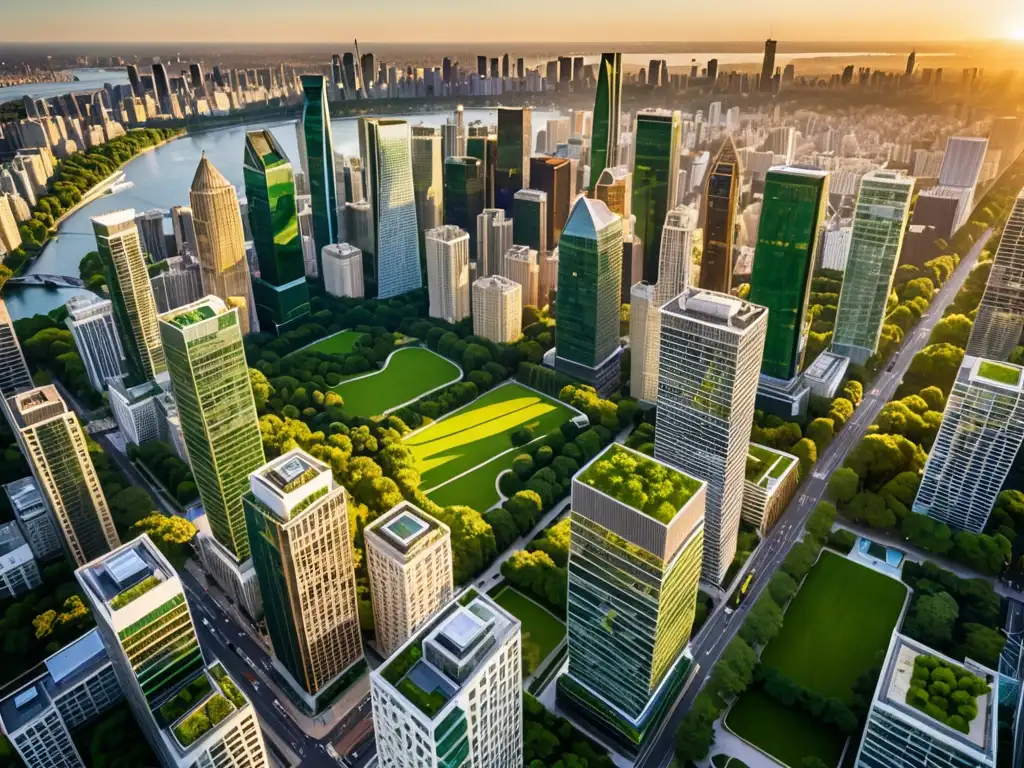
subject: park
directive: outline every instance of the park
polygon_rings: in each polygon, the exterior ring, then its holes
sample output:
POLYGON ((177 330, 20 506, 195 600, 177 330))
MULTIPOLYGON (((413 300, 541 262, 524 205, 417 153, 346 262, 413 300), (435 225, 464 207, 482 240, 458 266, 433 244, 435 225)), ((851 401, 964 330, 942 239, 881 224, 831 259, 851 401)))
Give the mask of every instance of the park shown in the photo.
POLYGON ((351 415, 366 418, 384 415, 437 389, 459 381, 462 373, 458 366, 429 350, 421 347, 404 347, 396 350, 390 355, 381 370, 348 379, 332 388, 344 399, 346 411, 351 415))

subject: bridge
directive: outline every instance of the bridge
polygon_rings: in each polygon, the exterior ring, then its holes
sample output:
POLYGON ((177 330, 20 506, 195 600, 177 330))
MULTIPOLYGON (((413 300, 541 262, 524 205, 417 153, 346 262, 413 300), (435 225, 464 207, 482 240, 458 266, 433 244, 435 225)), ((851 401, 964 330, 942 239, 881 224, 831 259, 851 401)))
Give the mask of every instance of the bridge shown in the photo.
POLYGON ((28 276, 12 277, 7 281, 6 285, 37 286, 43 286, 49 288, 84 288, 85 284, 81 279, 62 275, 33 274, 28 276))

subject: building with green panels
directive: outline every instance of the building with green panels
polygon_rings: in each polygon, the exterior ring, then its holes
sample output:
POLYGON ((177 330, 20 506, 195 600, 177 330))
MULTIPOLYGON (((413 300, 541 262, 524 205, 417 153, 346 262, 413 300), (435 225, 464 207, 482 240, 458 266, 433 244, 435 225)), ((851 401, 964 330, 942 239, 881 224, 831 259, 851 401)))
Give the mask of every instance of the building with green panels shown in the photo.
POLYGON ((532 153, 532 107, 521 108, 501 107, 498 112, 497 157, 494 186, 495 202, 494 207, 505 209, 506 216, 513 217, 514 196, 517 191, 530 186, 530 170, 529 159, 532 153))
POLYGON ((316 74, 301 75, 304 100, 301 127, 307 156, 308 178, 312 211, 313 233, 319 279, 323 280, 321 252, 325 246, 336 243, 339 230, 338 223, 335 163, 325 76, 316 74))
POLYGON ((547 237, 547 218, 548 198, 547 193, 537 189, 523 189, 516 193, 514 199, 513 244, 527 246, 540 254, 550 249, 547 237))
POLYGON ((642 279, 652 284, 657 283, 661 233, 667 213, 676 206, 681 138, 681 117, 679 111, 645 110, 637 114, 634 125, 634 160, 632 182, 632 213, 637 217, 634 233, 643 243, 643 266, 642 279))
POLYGON ((253 295, 261 331, 280 334, 301 324, 310 313, 309 300, 297 213, 292 166, 269 130, 247 132, 244 154, 244 176, 250 226, 259 265, 260 276, 253 279, 253 295))
POLYGON ((475 260, 477 256, 477 217, 484 211, 483 163, 477 158, 467 157, 450 157, 445 160, 444 185, 444 199, 443 203, 445 225, 458 226, 470 235, 470 256, 475 260))
POLYGON ((685 681, 693 660, 685 652, 693 626, 702 560, 706 483, 660 462, 615 443, 573 477, 567 618, 569 657, 568 673, 558 680, 558 700, 585 717, 598 731, 613 736, 627 753, 635 753, 647 732, 656 724, 685 681))
POLYGON ((497 135, 470 135, 466 141, 467 148, 466 155, 481 160, 481 170, 483 181, 485 208, 494 208, 494 184, 497 159, 497 135))
POLYGON ((591 194, 603 169, 617 166, 621 101, 622 83, 622 70, 621 53, 603 53, 599 64, 591 142, 591 160, 590 164, 591 194))
POLYGON ((621 267, 623 246, 622 219, 610 212, 603 202, 580 196, 574 207, 562 235, 559 248, 558 277, 558 328, 555 364, 557 370, 592 385, 604 396, 617 389, 619 380, 621 282, 622 276, 621 267))
POLYGON ((779 381, 790 381, 800 373, 807 329, 807 308, 817 241, 828 199, 828 171, 781 166, 770 169, 767 175, 752 271, 749 301, 769 309, 768 324, 761 374, 779 381))
POLYGON ((571 204, 572 176, 573 170, 569 159, 542 156, 530 158, 530 187, 542 191, 547 194, 546 235, 547 249, 552 250, 558 246, 561 234, 567 220, 571 204))
POLYGON ((699 288, 726 294, 731 292, 733 264, 733 250, 736 214, 742 180, 742 172, 732 137, 727 137, 712 164, 704 190, 704 246, 700 269, 699 288))

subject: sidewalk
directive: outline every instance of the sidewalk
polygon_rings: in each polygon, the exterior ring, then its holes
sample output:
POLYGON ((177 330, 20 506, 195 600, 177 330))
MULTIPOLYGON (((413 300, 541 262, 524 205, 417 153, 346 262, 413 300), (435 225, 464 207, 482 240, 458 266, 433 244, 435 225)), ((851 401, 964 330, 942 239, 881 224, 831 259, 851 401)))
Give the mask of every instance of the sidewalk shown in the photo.
POLYGON ((711 758, 719 754, 725 754, 741 761, 751 768, 788 768, 785 764, 779 762, 726 729, 720 718, 713 723, 714 733, 714 741, 711 753, 703 760, 697 762, 698 768, 707 768, 712 766, 711 758))

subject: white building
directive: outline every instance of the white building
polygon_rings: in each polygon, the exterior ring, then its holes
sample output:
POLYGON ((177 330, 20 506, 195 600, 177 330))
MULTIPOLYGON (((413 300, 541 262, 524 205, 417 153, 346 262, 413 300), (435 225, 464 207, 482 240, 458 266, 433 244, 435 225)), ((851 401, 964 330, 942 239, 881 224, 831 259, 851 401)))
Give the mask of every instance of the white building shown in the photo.
POLYGON ((68 313, 65 323, 71 333, 84 364, 92 387, 99 392, 105 391, 109 382, 122 376, 126 371, 125 357, 113 315, 112 302, 90 294, 86 296, 75 296, 65 303, 68 313))
POLYGON ((538 252, 525 245, 513 245, 507 251, 503 260, 501 273, 504 277, 517 283, 521 286, 521 300, 523 306, 537 306, 539 293, 539 271, 538 252))
POLYGON ((644 280, 632 286, 630 294, 630 310, 629 333, 631 354, 630 361, 630 395, 640 402, 653 404, 657 402, 657 373, 658 361, 655 346, 652 341, 660 335, 659 308, 656 303, 656 288, 644 280))
POLYGON ((55 523, 44 498, 34 477, 30 476, 5 485, 4 490, 7 495, 16 520, 36 559, 42 561, 47 561, 60 557, 63 553, 60 539, 55 523))
POLYGON ((939 174, 939 184, 945 186, 965 187, 973 189, 977 183, 983 166, 988 146, 988 139, 983 137, 950 137, 947 141, 946 148, 939 174))
POLYGON ((458 322, 470 314, 469 289, 469 234, 457 226, 448 225, 425 232, 426 257, 430 316, 443 319, 452 323, 458 322))
POLYGON ((522 317, 522 289, 519 283, 499 275, 494 275, 489 277, 477 279, 472 285, 472 313, 474 334, 498 343, 510 343, 518 339, 521 333, 522 317))
POLYGON ((502 274, 504 257, 513 244, 513 219, 506 219, 504 209, 483 209, 477 217, 476 249, 477 277, 482 278, 502 274))
POLYGON ((823 234, 823 239, 821 261, 821 268, 841 271, 845 270, 849 254, 852 232, 852 227, 846 226, 841 226, 834 229, 827 229, 823 234))
POLYGON ((325 245, 321 252, 325 290, 329 295, 359 298, 364 297, 363 264, 363 255, 360 249, 347 243, 325 245))
POLYGON ((0 525, 0 600, 15 599, 20 595, 42 584, 42 578, 31 549, 15 521, 0 525))
POLYGON ((126 441, 135 445, 139 445, 150 440, 161 440, 165 432, 165 422, 155 400, 164 392, 156 382, 150 381, 129 388, 124 385, 124 377, 110 381, 108 389, 108 397, 112 415, 126 441))

